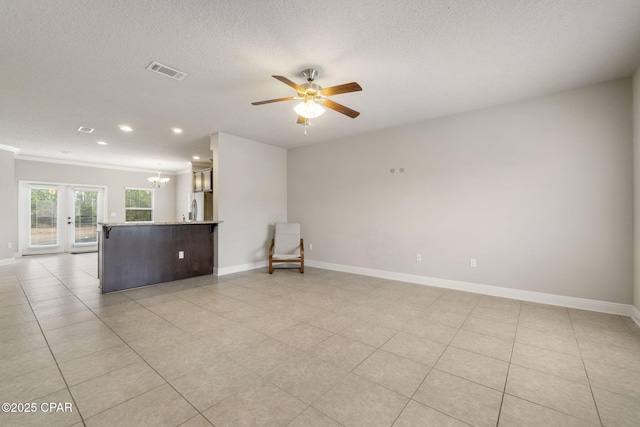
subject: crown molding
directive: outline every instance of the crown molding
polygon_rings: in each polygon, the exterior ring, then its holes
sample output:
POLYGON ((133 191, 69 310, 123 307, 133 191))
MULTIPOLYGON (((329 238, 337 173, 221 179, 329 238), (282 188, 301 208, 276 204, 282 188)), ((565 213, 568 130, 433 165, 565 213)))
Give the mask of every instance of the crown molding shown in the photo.
POLYGON ((20 151, 20 149, 18 148, 6 145, 0 144, 0 150, 9 151, 14 153, 14 155, 17 155, 20 151))
MULTIPOLYGON (((89 167, 105 169, 147 173, 156 174, 159 170, 160 169, 151 169, 137 168, 122 166, 103 164, 68 160, 64 160, 41 157, 20 155, 16 155, 16 159, 21 160, 58 164, 89 167)), ((169 175, 175 175, 182 172, 168 171, 160 170, 162 173, 169 175)))

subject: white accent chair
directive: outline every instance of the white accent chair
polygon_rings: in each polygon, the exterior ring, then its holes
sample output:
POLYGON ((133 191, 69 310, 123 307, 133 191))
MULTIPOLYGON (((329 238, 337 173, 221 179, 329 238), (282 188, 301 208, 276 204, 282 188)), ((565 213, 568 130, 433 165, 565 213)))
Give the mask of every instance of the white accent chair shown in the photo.
POLYGON ((273 263, 299 263, 300 267, 283 267, 286 268, 300 268, 300 273, 304 273, 304 251, 303 240, 300 236, 300 223, 275 223, 275 229, 274 238, 271 243, 269 251, 269 273, 272 274, 274 269, 273 263))

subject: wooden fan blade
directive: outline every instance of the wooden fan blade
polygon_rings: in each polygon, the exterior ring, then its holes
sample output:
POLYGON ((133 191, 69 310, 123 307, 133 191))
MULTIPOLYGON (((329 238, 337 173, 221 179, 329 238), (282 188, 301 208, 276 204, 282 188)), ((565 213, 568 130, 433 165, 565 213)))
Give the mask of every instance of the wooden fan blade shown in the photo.
POLYGON ((256 102, 253 102, 252 105, 261 105, 269 103, 284 101, 293 100, 298 98, 296 97, 284 97, 286 98, 281 98, 268 100, 256 102))
POLYGON ((298 115, 298 118, 296 123, 299 124, 304 124, 306 123, 308 119, 305 118, 305 117, 298 115))
POLYGON ((352 92, 361 91, 362 89, 359 84, 355 82, 350 82, 352 83, 348 83, 323 89, 320 91, 322 95, 326 96, 330 96, 339 94, 352 92))
POLYGON ((274 78, 282 82, 295 89, 299 92, 305 92, 305 89, 300 86, 287 78, 283 76, 279 76, 273 75, 274 78))
POLYGON ((328 99, 325 99, 321 106, 323 106, 353 118, 356 118, 360 113, 345 106, 335 102, 328 99))

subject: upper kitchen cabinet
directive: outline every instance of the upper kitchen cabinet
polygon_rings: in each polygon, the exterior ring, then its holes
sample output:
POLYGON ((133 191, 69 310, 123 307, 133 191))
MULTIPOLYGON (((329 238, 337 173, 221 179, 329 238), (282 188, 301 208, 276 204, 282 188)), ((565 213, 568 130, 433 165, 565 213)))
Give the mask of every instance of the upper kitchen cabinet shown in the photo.
POLYGON ((193 172, 194 176, 194 192, 213 192, 212 169, 211 167, 206 169, 198 170, 193 172))

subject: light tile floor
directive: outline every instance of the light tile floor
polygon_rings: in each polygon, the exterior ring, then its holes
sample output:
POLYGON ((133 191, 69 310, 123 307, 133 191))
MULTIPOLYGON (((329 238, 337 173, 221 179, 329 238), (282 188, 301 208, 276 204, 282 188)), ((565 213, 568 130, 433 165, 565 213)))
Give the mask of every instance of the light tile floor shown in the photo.
POLYGON ((640 426, 640 330, 630 318, 518 301, 310 268, 303 276, 294 270, 280 270, 270 275, 263 269, 222 277, 207 276, 102 296, 97 287, 95 254, 25 257, 0 270, 0 394, 2 402, 35 403, 35 413, 0 413, 0 425, 93 426, 133 425, 168 426, 444 426, 640 426), (57 411, 50 403, 71 403, 72 412, 57 411))

